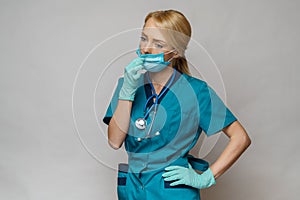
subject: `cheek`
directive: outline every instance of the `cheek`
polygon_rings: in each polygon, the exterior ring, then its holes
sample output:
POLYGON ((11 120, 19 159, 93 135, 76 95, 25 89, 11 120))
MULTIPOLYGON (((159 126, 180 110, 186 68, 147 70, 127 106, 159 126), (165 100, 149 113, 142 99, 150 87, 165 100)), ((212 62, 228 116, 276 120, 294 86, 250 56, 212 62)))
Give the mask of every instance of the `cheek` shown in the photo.
MULTIPOLYGON (((153 49, 155 48, 148 48, 142 45, 139 46, 142 54, 147 54, 145 53, 150 54, 159 54, 163 52, 164 51, 153 49)), ((165 58, 166 55, 164 55, 164 59, 166 59, 166 56, 165 58)))
POLYGON ((164 61, 166 62, 169 58, 169 56, 168 55, 164 55, 164 61))
POLYGON ((142 51, 146 46, 145 42, 141 42, 139 43, 139 47, 142 51))
POLYGON ((173 56, 173 54, 165 54, 164 57, 164 61, 166 62, 172 58, 173 56))

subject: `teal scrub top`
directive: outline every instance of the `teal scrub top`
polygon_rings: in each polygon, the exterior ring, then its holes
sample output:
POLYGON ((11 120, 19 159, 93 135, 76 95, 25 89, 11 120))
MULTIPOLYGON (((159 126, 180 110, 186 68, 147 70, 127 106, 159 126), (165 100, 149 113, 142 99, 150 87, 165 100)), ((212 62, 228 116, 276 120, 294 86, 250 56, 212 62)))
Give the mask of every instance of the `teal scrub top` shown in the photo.
MULTIPOLYGON (((146 130, 139 130, 135 125, 135 121, 139 118, 144 117, 144 108, 148 98, 151 96, 151 89, 145 74, 140 80, 141 85, 136 92, 135 98, 132 105, 130 126, 124 142, 128 157, 128 165, 121 164, 119 167, 118 182, 118 195, 119 199, 179 199, 200 199, 199 190, 184 185, 173 187, 166 183, 161 176, 165 167, 172 165, 178 165, 188 167, 189 157, 188 153, 196 143, 202 131, 208 136, 213 135, 237 120, 231 111, 226 106, 213 89, 204 81, 176 71, 175 79, 164 95, 160 98, 156 116, 151 113, 146 120, 148 125, 146 130), (151 121, 155 117, 150 135, 150 138, 144 138, 148 132, 151 121)), ((116 108, 118 101, 118 96, 124 80, 120 78, 103 120, 104 123, 108 124, 116 108)), ((170 78, 166 85, 170 82, 170 78)), ((150 108, 152 101, 150 102, 150 108)))

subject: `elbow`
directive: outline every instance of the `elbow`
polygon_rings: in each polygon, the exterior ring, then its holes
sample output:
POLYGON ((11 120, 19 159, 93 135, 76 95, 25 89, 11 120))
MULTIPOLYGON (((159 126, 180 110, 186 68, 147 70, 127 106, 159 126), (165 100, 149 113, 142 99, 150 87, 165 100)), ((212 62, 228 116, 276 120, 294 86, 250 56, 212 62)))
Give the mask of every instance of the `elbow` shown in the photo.
POLYGON ((247 145, 248 148, 250 146, 252 142, 250 138, 249 137, 248 135, 246 143, 247 145))
POLYGON ((121 148, 123 143, 119 143, 115 142, 109 138, 108 137, 108 142, 109 146, 115 150, 117 150, 121 148))
POLYGON ((121 148, 122 144, 117 144, 109 140, 108 141, 109 146, 115 150, 117 150, 121 148))
POLYGON ((237 134, 232 137, 231 136, 231 140, 235 143, 237 148, 241 151, 243 152, 244 151, 248 148, 251 144, 252 143, 250 138, 246 132, 244 131, 242 132, 239 133, 241 134, 237 134))
POLYGON ((123 139, 122 141, 118 136, 118 133, 117 133, 111 129, 111 127, 109 124, 108 131, 108 142, 109 146, 115 150, 116 150, 120 149, 123 143, 123 139))
POLYGON ((246 149, 250 146, 252 142, 250 138, 247 133, 245 133, 242 138, 241 141, 243 142, 241 142, 243 147, 245 148, 243 149, 246 149))

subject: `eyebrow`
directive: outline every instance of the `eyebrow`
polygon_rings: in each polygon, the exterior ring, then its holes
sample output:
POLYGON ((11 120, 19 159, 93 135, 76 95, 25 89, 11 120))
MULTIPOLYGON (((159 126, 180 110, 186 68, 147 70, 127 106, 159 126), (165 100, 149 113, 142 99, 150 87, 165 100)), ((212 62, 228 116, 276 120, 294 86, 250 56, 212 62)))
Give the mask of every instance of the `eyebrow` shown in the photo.
MULTIPOLYGON (((156 39, 153 39, 153 41, 158 42, 165 44, 167 44, 165 41, 156 39)), ((143 32, 142 31, 142 35, 147 37, 148 39, 148 36, 143 32)))

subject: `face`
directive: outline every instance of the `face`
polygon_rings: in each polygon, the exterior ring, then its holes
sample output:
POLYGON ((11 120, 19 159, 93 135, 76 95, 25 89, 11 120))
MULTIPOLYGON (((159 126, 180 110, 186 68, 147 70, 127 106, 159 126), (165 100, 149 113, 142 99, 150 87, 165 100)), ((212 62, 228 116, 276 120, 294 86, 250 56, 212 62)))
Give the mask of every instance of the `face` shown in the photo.
POLYGON ((168 61, 173 58, 176 57, 176 53, 174 52, 174 48, 167 44, 166 40, 162 33, 161 33, 159 29, 154 22, 155 21, 151 18, 149 19, 148 19, 144 27, 141 35, 140 44, 141 53, 144 54, 155 54, 164 53, 164 61, 168 61))

